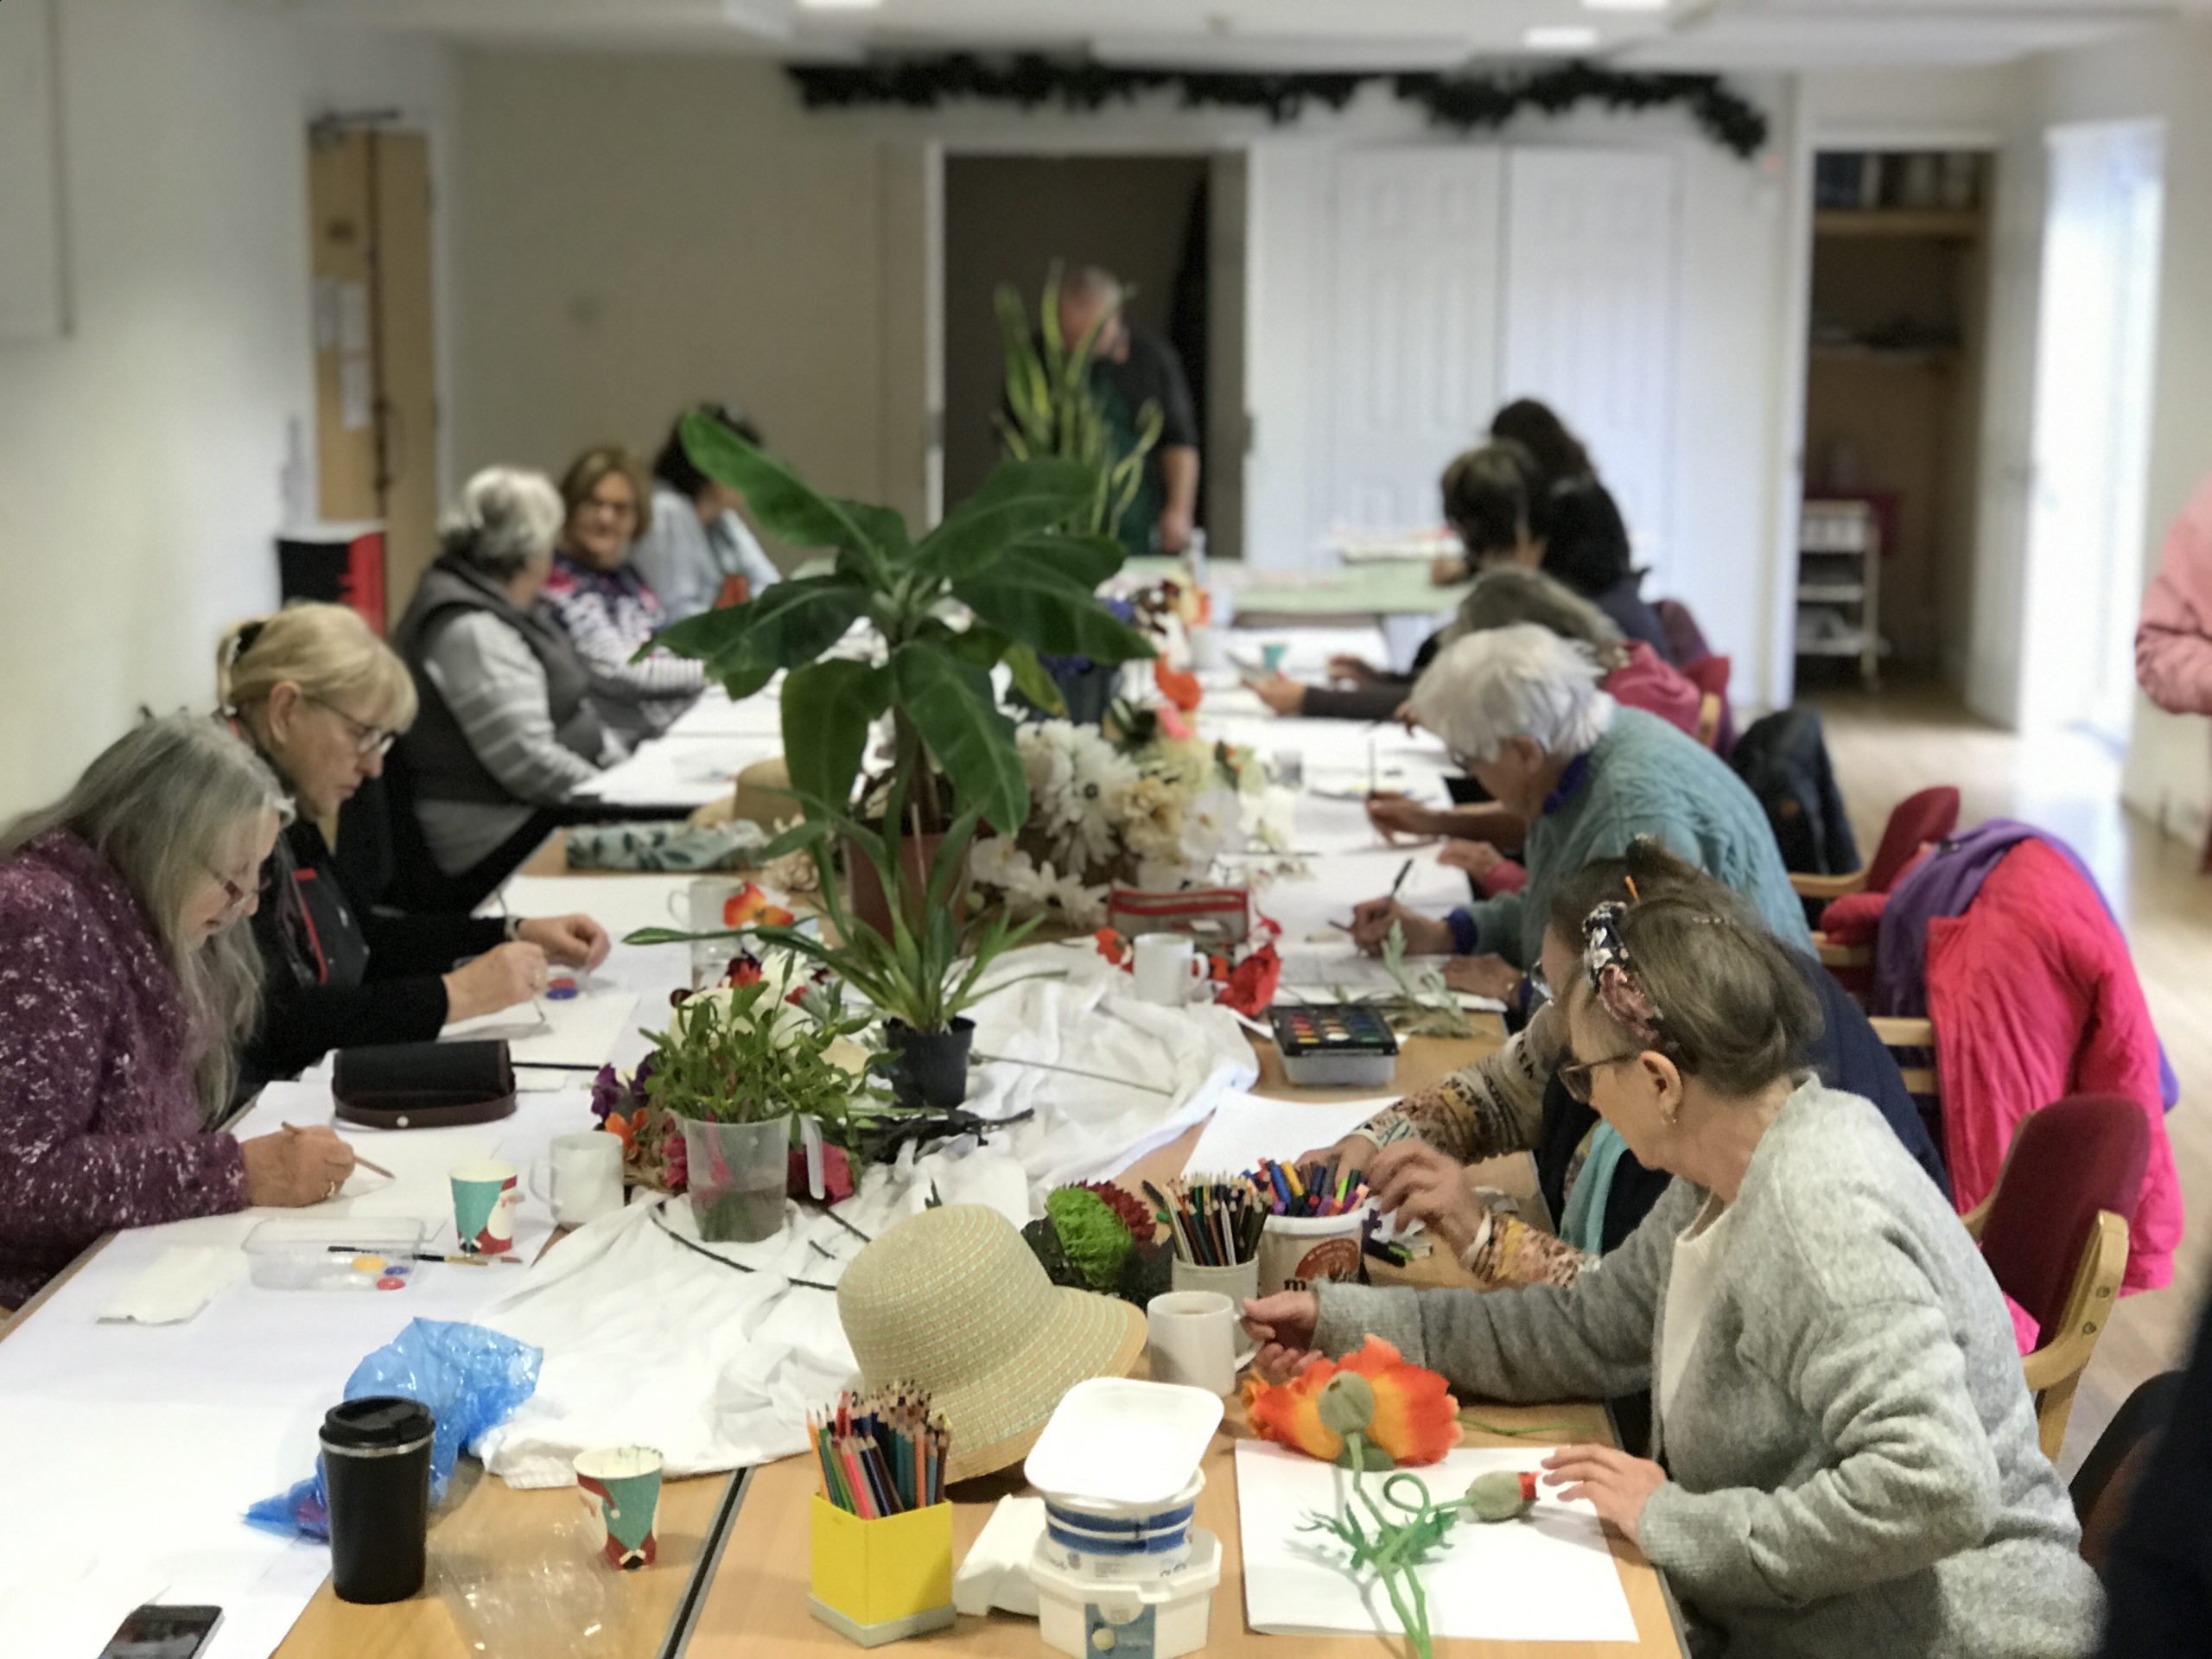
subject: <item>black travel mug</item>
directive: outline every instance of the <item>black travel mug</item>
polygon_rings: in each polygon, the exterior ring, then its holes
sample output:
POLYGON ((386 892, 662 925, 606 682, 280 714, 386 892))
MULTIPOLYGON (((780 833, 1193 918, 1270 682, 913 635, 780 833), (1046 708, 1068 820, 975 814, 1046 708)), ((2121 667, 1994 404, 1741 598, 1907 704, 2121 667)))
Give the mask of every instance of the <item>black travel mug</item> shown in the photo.
POLYGON ((322 1465, 327 1494, 333 1587, 340 1601, 373 1605, 402 1600, 417 1592, 425 1579, 433 1414, 421 1403, 397 1396, 372 1396, 346 1402, 327 1412, 321 1430, 322 1465))

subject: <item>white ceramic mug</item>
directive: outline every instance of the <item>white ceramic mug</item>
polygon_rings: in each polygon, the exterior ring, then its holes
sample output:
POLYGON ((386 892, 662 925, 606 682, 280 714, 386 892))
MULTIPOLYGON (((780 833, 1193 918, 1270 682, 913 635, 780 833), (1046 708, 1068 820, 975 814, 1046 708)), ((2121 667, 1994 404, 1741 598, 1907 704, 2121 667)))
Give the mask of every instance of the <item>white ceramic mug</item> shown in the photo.
POLYGON ((533 1169, 531 1185, 531 1195, 551 1207, 556 1224, 564 1227, 582 1226, 621 1209, 624 1200, 622 1146, 620 1137, 603 1130, 575 1133, 557 1137, 550 1143, 548 1160, 533 1169))
POLYGON ((1235 1389, 1239 1331, 1237 1309, 1228 1296, 1214 1292, 1174 1291, 1154 1297, 1147 1305, 1147 1350, 1152 1382, 1193 1386, 1219 1396, 1235 1389))
POLYGON ((1198 957, 1193 943, 1187 936, 1169 933, 1140 935, 1133 944, 1134 995, 1141 1001, 1164 1006, 1180 1006, 1192 1001, 1208 969, 1198 957))

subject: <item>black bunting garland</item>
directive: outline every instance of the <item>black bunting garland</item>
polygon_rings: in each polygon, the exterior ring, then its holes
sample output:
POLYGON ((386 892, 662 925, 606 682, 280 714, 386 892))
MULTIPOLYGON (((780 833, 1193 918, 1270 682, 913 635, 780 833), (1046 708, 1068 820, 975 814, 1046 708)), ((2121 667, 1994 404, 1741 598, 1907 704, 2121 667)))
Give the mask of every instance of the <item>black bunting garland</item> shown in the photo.
POLYGON ((959 99, 1013 104, 1026 110, 1056 102, 1071 111, 1089 112, 1155 92, 1173 92, 1185 108, 1208 107, 1262 112, 1276 125, 1297 120, 1310 101, 1339 111, 1367 82, 1385 81, 1397 98, 1421 107, 1433 124, 1465 131, 1497 129, 1525 111, 1556 117, 1585 104, 1629 112, 1683 105, 1706 136, 1745 160, 1762 150, 1770 130, 1765 113, 1713 75, 1619 73, 1580 61, 1536 71, 1508 71, 1488 74, 1423 73, 1256 73, 1123 67, 1026 54, 995 59, 954 54, 880 58, 861 64, 786 66, 806 108, 817 110, 879 106, 930 109, 959 99))

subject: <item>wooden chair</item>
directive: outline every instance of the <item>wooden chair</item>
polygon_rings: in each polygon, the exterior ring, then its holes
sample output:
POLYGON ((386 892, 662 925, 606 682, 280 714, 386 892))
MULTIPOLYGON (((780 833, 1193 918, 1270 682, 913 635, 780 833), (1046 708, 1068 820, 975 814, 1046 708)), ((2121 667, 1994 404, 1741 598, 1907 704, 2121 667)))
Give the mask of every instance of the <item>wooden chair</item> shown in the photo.
POLYGON ((1708 749, 1714 749, 1718 744, 1725 708, 1724 698, 1719 693, 1707 692, 1701 697, 1694 735, 1699 742, 1708 749))
POLYGON ((1960 811, 1960 793, 1954 786, 1937 786, 1916 792, 1893 809, 1872 860, 1857 871, 1840 875, 1791 874, 1792 886, 1801 897, 1825 900, 1859 892, 1887 893, 1924 847, 1944 840, 1955 831, 1960 811))
POLYGON ((2039 1323, 2038 1346, 2022 1359, 2025 1380, 2036 1402, 2041 1448, 2054 1462, 2059 1455, 2076 1389, 2118 1294, 2129 1255, 2128 1221, 2139 1198, 2149 1153, 2149 1130, 2141 1104, 2122 1096, 2086 1095, 2068 1097, 2027 1116, 2016 1132, 1997 1183, 1986 1199, 1963 1217, 2002 1289, 2039 1323))
MULTIPOLYGON (((1907 1091, 1915 1096, 1940 1100, 1939 1076, 1933 1064, 1921 1064, 1922 1053, 1932 1055, 1936 1046, 1935 1029, 1929 1019, 1873 1018, 1869 1022, 1884 1046, 1897 1054, 1900 1070, 1907 1091)), ((1828 950, 1862 961, 1864 965, 1872 966, 1872 948, 1823 946, 1822 962, 1829 962, 1828 950)))

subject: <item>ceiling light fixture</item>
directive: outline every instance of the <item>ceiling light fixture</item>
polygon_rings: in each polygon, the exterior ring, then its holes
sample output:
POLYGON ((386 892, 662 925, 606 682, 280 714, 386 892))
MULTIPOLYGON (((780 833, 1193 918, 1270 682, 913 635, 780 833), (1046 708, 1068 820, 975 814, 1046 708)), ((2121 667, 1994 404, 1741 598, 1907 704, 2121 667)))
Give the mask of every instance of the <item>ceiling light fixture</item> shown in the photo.
POLYGON ((1673 0, 1581 0, 1586 10, 1602 12, 1649 13, 1663 11, 1669 9, 1673 0))
POLYGON ((1522 43, 1528 48, 1535 52, 1567 54, 1591 50, 1599 45, 1600 36, 1597 29, 1586 25, 1534 26, 1524 32, 1522 43))
POLYGON ((798 0, 802 10, 819 11, 839 10, 868 10, 880 9, 884 0, 798 0))

